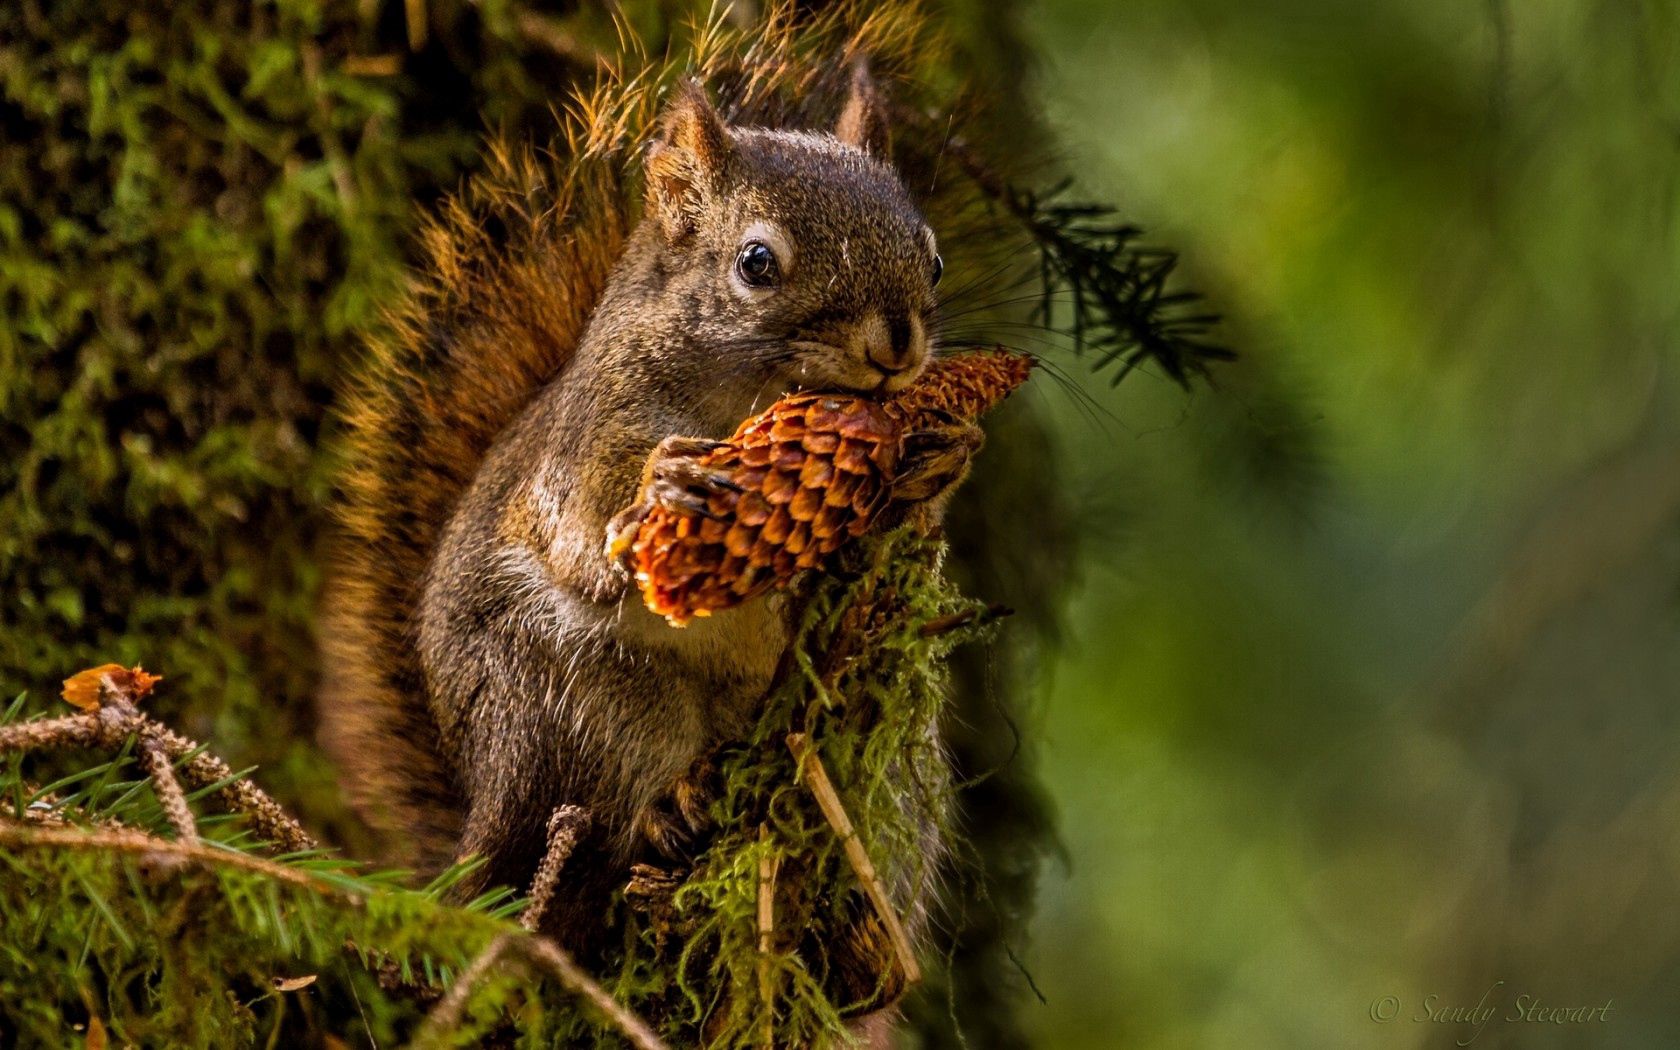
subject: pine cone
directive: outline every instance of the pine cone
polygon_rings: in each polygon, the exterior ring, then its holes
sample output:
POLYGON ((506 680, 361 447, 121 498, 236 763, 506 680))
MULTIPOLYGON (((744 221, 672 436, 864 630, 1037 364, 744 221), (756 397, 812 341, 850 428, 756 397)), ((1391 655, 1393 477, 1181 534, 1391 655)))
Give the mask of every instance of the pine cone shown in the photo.
POLYGON ((742 423, 730 439, 701 456, 700 467, 727 476, 739 490, 709 495, 705 514, 653 502, 644 495, 636 512, 640 522, 613 537, 608 555, 625 560, 635 573, 647 607, 675 625, 738 604, 818 565, 845 542, 868 531, 889 502, 906 435, 922 429, 973 421, 1026 380, 1032 360, 997 350, 944 358, 934 362, 917 382, 897 396, 879 400, 848 394, 804 393, 787 397, 742 423))

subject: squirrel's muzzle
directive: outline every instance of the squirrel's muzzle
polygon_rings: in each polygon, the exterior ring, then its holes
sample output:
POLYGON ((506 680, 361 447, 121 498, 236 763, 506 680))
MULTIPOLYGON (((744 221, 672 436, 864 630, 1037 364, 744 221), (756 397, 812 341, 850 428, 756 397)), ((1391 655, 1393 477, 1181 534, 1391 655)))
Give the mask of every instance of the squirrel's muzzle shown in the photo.
POLYGON ((888 375, 895 375, 914 369, 924 361, 927 355, 927 341, 924 327, 920 319, 909 315, 901 315, 889 318, 879 313, 872 313, 859 325, 858 336, 862 343, 864 355, 870 363, 888 375))

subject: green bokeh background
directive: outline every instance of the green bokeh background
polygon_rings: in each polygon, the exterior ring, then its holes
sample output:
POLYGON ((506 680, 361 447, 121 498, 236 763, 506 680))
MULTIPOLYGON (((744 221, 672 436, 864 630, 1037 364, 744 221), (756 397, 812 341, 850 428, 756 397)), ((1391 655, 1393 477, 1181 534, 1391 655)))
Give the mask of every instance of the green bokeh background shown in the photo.
MULTIPOLYGON (((1024 109, 1048 119, 1063 169, 1184 256, 1188 278, 1228 315, 1222 336, 1243 358, 1188 394, 1147 369, 1112 390, 1053 340, 1022 332, 1056 373, 1023 395, 1048 420, 1083 552, 1067 567, 1059 544, 994 555, 990 585, 1067 568, 1080 579, 1057 648, 1035 660, 1044 686, 1022 728, 1059 816, 1062 857, 1043 877, 1031 939, 1017 951, 1043 997, 1008 1021, 988 975, 950 1005, 981 1045, 1014 1046, 1017 1022, 1043 1047, 1242 1048, 1610 1047, 1680 1046, 1680 466, 1674 354, 1680 269, 1674 223, 1680 165, 1680 8, 1658 0, 1282 0, 1036 0, 999 27, 993 4, 938 3, 962 49, 958 69, 1016 76, 1015 32, 1031 54, 1024 109), (1503 1021, 1521 995, 1564 1006, 1611 1006, 1607 1020, 1573 1027, 1503 1021), (1472 1007, 1489 991, 1497 1017, 1485 1027, 1414 1021, 1426 1004, 1472 1007), (1371 1019, 1385 995, 1399 1000, 1395 1020, 1371 1019)), ((0 10, 0 694, 37 693, 84 662, 143 659, 171 675, 164 714, 259 775, 336 842, 357 843, 310 739, 310 636, 331 460, 321 455, 323 409, 399 270, 414 216, 473 167, 483 127, 540 133, 549 105, 579 73, 535 46, 526 14, 555 14, 585 47, 612 45, 611 26, 568 5, 433 0, 433 40, 393 79, 346 72, 344 57, 405 50, 402 4, 202 0, 193 8, 21 0, 0 10)), ((1032 854, 1030 780, 1024 760, 999 779, 1020 792, 976 808, 990 855, 1032 854)), ((626 4, 655 38, 679 3, 626 4)), ((995 884, 1031 885, 1024 859, 995 884)), ((1019 521, 978 529, 1007 539, 1019 521)))
POLYGON ((1048 1004, 1028 1013, 1045 1046, 1173 1048, 1452 1047, 1652 1047, 1680 1045, 1680 714, 1680 437, 1675 414, 1680 13, 1669 3, 1044 2, 1030 11, 1045 107, 1082 178, 1184 254, 1229 320, 1226 336, 1245 358, 1192 398, 1149 378, 1093 392, 1096 420, 1046 390, 1092 531, 1101 528, 1040 718, 1043 770, 1060 810, 1068 864, 1045 881, 1028 961, 1048 1004), (1612 1005, 1606 1021, 1577 1026, 1505 1022, 1522 994, 1556 1005, 1612 1005), (1487 1027, 1413 1020, 1434 1005, 1474 1007, 1487 991, 1498 1015, 1487 1027), (1401 1000, 1396 1021, 1374 1023, 1371 1007, 1386 994, 1401 1000))

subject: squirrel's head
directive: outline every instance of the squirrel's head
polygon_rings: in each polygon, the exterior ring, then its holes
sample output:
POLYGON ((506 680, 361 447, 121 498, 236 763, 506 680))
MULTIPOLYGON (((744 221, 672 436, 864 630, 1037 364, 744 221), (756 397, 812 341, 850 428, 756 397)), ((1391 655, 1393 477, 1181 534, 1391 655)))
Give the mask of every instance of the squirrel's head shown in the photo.
POLYGON ((684 303, 696 349, 719 355, 718 367, 732 374, 755 373, 768 388, 779 382, 796 387, 898 391, 917 377, 930 355, 940 260, 934 235, 887 161, 883 114, 873 87, 860 68, 833 134, 727 127, 696 84, 685 84, 665 115, 662 132, 647 154, 648 209, 666 246, 665 293, 684 303))

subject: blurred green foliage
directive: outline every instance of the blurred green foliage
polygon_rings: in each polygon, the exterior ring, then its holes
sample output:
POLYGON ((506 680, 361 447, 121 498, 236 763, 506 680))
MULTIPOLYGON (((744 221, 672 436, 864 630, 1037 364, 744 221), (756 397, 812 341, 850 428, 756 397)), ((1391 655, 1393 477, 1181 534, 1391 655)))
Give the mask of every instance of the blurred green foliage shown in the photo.
POLYGON ((1672 989, 1680 971, 1680 710, 1680 432, 1674 355, 1680 274, 1674 219, 1680 184, 1680 9, 1663 2, 1412 3, 1045 0, 1030 20, 1049 117, 1091 185, 1184 254, 1245 357, 1188 400, 1163 380, 1094 392, 1097 418, 1041 389, 1087 508, 1081 523, 1096 557, 1041 719, 1044 773, 1061 810, 1069 865, 1046 886, 1028 960, 1049 1003, 1028 1015, 1043 1046, 1148 1048, 1449 1047, 1468 1026, 1415 1021, 1426 1001, 1471 1007, 1490 989, 1502 1020, 1525 993, 1556 1005, 1614 1004, 1605 1022, 1562 1026, 1494 1020, 1475 1047, 1656 1047, 1680 1042, 1672 989), (1369 1011, 1386 994, 1401 1001, 1398 1020, 1378 1024, 1369 1011))

